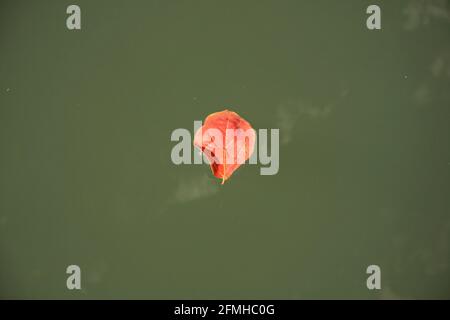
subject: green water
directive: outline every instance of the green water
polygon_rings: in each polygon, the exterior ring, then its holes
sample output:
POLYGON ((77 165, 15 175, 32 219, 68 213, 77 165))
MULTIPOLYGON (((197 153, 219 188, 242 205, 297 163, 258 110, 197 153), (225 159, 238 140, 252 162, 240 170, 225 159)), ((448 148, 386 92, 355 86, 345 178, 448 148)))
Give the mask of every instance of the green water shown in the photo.
POLYGON ((0 298, 173 298, 278 298, 289 299, 318 298, 450 298, 450 1, 376 1, 382 11, 382 30, 369 31, 366 27, 366 8, 372 1, 81 1, 0 1, 0 298), (280 128, 280 170, 276 176, 260 176, 260 165, 244 165, 222 187, 206 165, 174 165, 170 158, 172 129, 186 128, 192 131, 193 122, 225 108, 237 111, 256 128, 280 128), (74 2, 81 7, 82 30, 69 31, 66 27, 66 7, 74 2), (66 268, 73 263, 82 269, 82 290, 66 289, 66 268), (380 265, 382 290, 366 289, 366 267, 372 264, 380 265))

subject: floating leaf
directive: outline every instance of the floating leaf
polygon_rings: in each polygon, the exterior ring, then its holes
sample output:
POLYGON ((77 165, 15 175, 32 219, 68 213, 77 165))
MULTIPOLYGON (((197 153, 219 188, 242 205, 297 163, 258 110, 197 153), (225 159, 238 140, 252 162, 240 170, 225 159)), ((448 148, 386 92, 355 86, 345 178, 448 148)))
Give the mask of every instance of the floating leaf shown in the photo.
POLYGON ((210 115, 206 118, 203 125, 196 133, 194 139, 194 145, 200 149, 209 160, 212 172, 218 178, 222 179, 222 184, 247 160, 250 158, 254 150, 254 146, 256 137, 254 130, 248 122, 232 111, 224 110, 210 115))

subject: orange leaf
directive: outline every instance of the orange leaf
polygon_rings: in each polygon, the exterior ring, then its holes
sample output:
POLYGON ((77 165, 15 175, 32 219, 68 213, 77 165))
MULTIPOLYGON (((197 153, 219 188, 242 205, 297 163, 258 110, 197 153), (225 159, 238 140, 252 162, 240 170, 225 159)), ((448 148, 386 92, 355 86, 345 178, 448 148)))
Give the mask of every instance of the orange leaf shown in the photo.
POLYGON ((254 150, 254 146, 256 137, 254 130, 248 122, 232 111, 224 110, 210 115, 206 118, 203 125, 195 134, 194 141, 194 145, 200 149, 209 160, 212 172, 218 178, 222 179, 222 184, 247 160, 250 158, 254 150))

